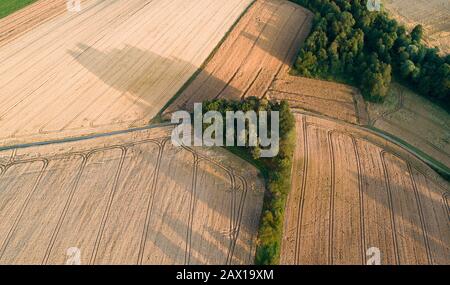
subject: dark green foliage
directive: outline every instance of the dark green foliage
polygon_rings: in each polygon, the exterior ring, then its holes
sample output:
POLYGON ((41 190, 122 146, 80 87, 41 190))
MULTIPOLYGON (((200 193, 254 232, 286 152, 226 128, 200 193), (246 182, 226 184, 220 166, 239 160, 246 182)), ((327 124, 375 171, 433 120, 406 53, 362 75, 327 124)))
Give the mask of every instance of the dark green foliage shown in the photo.
POLYGON ((422 39, 423 35, 423 29, 422 25, 418 25, 412 30, 411 35, 411 37, 414 42, 420 43, 422 39))
POLYGON ((38 1, 36 0, 0 0, 0 18, 6 17, 8 15, 32 3, 38 1))
POLYGON ((277 264, 279 260, 286 200, 291 186, 291 172, 293 155, 295 144, 295 119, 289 108, 288 103, 284 101, 278 103, 252 97, 239 102, 235 101, 227 101, 222 99, 205 102, 203 105, 203 112, 214 111, 218 111, 224 115, 228 111, 247 111, 252 110, 257 111, 279 111, 280 121, 280 146, 278 156, 271 158, 260 158, 258 154, 260 150, 258 147, 230 148, 231 151, 251 161, 260 168, 265 175, 267 186, 269 193, 265 198, 258 236, 258 246, 256 256, 256 264, 264 265, 269 264, 277 264))
POLYGON ((437 49, 427 47, 421 43, 423 35, 423 27, 419 24, 409 34, 404 27, 388 17, 385 12, 371 12, 366 8, 367 0, 292 0, 315 13, 312 32, 301 50, 295 65, 295 72, 300 75, 327 79, 331 78, 358 86, 366 98, 375 101, 381 101, 386 96, 393 75, 417 91, 421 95, 442 103, 448 111, 450 104, 450 56, 440 57, 437 49))

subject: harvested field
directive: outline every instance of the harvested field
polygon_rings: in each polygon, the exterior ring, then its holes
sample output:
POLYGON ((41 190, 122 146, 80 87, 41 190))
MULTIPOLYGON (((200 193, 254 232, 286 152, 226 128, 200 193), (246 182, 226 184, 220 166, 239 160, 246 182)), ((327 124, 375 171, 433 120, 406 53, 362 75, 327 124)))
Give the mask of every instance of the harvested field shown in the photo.
POLYGON ((407 142, 416 148, 421 150, 436 160, 450 168, 450 115, 443 109, 399 84, 395 83, 391 87, 388 96, 383 104, 378 104, 368 103, 368 110, 370 117, 370 125, 396 136, 407 142))
POLYGON ((75 247, 81 250, 81 264, 253 264, 256 238, 264 193, 264 182, 258 176, 255 168, 220 149, 194 149, 173 147, 168 137, 170 129, 166 127, 80 141, 18 149, 0 152, 0 264, 63 264, 68 260, 67 249, 75 247))
POLYGON ((283 264, 366 264, 368 257, 366 253, 370 247, 380 248, 382 264, 450 264, 450 210, 447 199, 450 188, 449 184, 437 175, 427 166, 405 151, 373 135, 349 125, 307 115, 297 114, 297 144, 295 155, 292 190, 288 200, 281 260, 283 264))
MULTIPOLYGON (((0 46, 1 46, 11 41, 26 32, 46 22, 67 11, 67 0, 40 0, 16 12, 7 18, 0 19, 0 46)), ((86 0, 79 2, 83 5, 86 0)))
POLYGON ((310 31, 313 14, 305 9, 288 1, 270 0, 257 0, 248 12, 235 27, 228 37, 202 71, 165 112, 167 114, 180 109, 192 110, 194 103, 216 98, 237 99, 250 96, 263 97, 268 97, 272 99, 287 99, 295 107, 314 112, 320 113, 351 122, 366 121, 363 99, 356 89, 343 85, 302 78, 288 75, 290 67, 294 60, 300 47, 310 31))
POLYGON ((418 24, 422 24, 425 32, 425 42, 431 47, 437 46, 444 54, 448 54, 450 51, 450 2, 447 0, 417 0, 413 1, 407 0, 389 0, 383 1, 384 6, 392 17, 410 29, 414 28, 418 24))
MULTIPOLYGON (((204 0, 200 1, 166 0, 105 1, 85 0, 80 13, 61 13, 4 44, 0 48, 0 92, 2 99, 0 106, 0 145, 10 145, 23 142, 61 138, 122 129, 147 124, 202 64, 249 5, 251 0, 232 0, 228 1, 204 0)), ((22 14, 34 14, 44 2, 38 2, 33 6, 2 19, 2 27, 19 25, 22 14)))
MULTIPOLYGON (((297 142, 292 189, 288 202, 282 251, 282 264, 366 264, 368 247, 379 247, 383 264, 450 264, 449 184, 410 153, 350 124, 374 126, 399 137, 449 166, 448 115, 414 97, 392 95, 384 105, 366 105, 357 89, 345 85, 289 75, 289 69, 311 26, 312 14, 299 6, 283 0, 256 0, 197 76, 186 84, 252 1, 182 0, 84 1, 82 13, 62 13, 60 0, 38 2, 0 21, 0 146, 66 138, 143 126, 159 112, 175 94, 179 95, 164 114, 181 109, 191 110, 194 103, 216 98, 237 99, 252 96, 288 101, 297 113, 297 142)), ((220 149, 175 148, 168 141, 169 128, 156 128, 91 139, 0 151, 0 264, 65 264, 70 257, 69 248, 80 248, 82 264, 249 264, 253 262, 265 185, 253 167, 220 149)))

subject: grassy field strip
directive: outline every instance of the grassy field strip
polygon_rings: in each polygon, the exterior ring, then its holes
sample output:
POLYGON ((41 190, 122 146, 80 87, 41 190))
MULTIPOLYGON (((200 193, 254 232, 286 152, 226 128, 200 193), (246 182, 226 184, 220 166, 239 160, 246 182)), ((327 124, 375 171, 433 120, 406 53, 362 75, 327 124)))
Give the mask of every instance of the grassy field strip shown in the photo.
POLYGON ((2 0, 0 3, 0 19, 9 15, 18 10, 19 10, 24 7, 37 1, 38 0, 2 0))

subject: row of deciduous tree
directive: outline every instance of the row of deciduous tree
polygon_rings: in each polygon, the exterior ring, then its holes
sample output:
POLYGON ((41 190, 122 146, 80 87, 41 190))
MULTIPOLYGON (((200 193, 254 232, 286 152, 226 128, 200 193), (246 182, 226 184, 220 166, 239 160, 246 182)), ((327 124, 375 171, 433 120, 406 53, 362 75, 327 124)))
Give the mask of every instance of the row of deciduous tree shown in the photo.
POLYGON ((448 110, 450 105, 450 54, 444 57, 440 56, 438 48, 429 48, 422 44, 423 28, 419 24, 410 33, 384 12, 369 12, 366 6, 367 0, 291 0, 313 11, 315 15, 312 32, 301 49, 294 69, 301 75, 309 77, 332 78, 358 86, 366 98, 376 101, 382 100, 387 94, 393 75, 407 84, 420 94, 439 102, 448 110))
POLYGON ((224 116, 227 111, 254 111, 258 113, 260 111, 279 111, 279 132, 280 137, 279 146, 279 152, 277 156, 269 158, 263 158, 258 156, 259 147, 254 147, 232 148, 230 150, 255 163, 265 175, 269 195, 265 196, 263 211, 260 223, 258 238, 258 244, 256 256, 256 263, 261 265, 274 264, 278 264, 280 255, 284 216, 286 200, 291 187, 291 172, 293 155, 295 144, 295 119, 289 108, 288 102, 283 101, 278 103, 252 97, 239 101, 231 101, 219 99, 203 103, 203 112, 214 111, 218 111, 224 116))

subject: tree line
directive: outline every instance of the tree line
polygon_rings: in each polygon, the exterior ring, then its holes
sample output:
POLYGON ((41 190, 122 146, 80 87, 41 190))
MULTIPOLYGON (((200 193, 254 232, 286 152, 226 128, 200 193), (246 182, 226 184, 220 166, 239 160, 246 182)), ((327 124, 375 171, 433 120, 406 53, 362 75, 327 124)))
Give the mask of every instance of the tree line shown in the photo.
POLYGON ((439 103, 448 111, 450 106, 450 55, 440 56, 438 48, 428 48, 422 43, 423 29, 422 25, 417 25, 410 33, 384 12, 371 12, 366 8, 367 0, 291 0, 311 10, 315 14, 312 31, 301 50, 295 64, 294 72, 302 76, 336 80, 359 87, 364 97, 372 101, 381 101, 386 97, 393 76, 406 84, 418 93, 439 103))
MULTIPOLYGON (((232 152, 249 161, 259 168, 265 179, 268 192, 265 196, 263 208, 258 235, 258 242, 256 254, 255 263, 260 265, 277 264, 279 263, 285 209, 287 197, 291 187, 291 172, 294 148, 295 148, 295 119, 286 101, 274 102, 254 97, 250 97, 240 101, 234 101, 219 99, 208 101, 203 103, 203 115, 209 111, 219 111, 224 117, 227 111, 255 111, 257 114, 260 111, 266 111, 270 114, 271 111, 279 111, 279 151, 277 156, 268 158, 264 158, 259 156, 260 147, 226 147, 232 152)), ((204 125, 205 128, 210 125, 204 125)))

